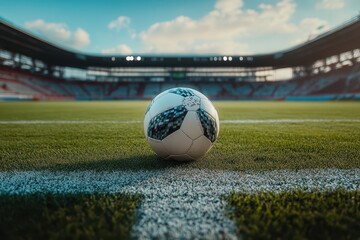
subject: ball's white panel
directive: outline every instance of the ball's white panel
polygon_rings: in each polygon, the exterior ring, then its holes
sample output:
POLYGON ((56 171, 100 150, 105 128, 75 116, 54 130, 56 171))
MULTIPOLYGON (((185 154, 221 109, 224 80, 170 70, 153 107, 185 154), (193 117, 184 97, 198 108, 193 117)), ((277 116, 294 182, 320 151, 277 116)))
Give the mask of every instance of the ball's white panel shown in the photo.
POLYGON ((151 120, 151 116, 149 112, 147 113, 146 114, 144 120, 144 132, 146 137, 148 137, 147 134, 147 132, 150 120, 151 120))
POLYGON ((205 95, 198 91, 193 89, 190 90, 194 92, 193 93, 203 99, 209 100, 208 99, 205 95))
POLYGON ((182 105, 182 102, 184 98, 182 96, 171 93, 167 93, 158 98, 153 102, 151 107, 149 111, 152 117, 154 117, 160 113, 172 108, 178 106, 182 105))
POLYGON ((147 138, 147 141, 155 153, 159 156, 163 158, 165 158, 169 156, 168 152, 166 150, 163 145, 161 141, 155 139, 149 138, 147 138))
POLYGON ((219 135, 220 129, 220 123, 218 113, 216 110, 216 117, 215 117, 217 128, 217 136, 216 137, 220 136, 219 135))
POLYGON ((209 139, 204 136, 202 136, 197 139, 193 141, 193 143, 191 147, 187 153, 189 156, 195 159, 197 159, 201 157, 207 153, 211 148, 213 145, 209 139))
POLYGON ((185 134, 185 133, 180 130, 177 130, 162 140, 162 143, 165 148, 169 154, 170 155, 176 155, 185 154, 188 150, 192 144, 192 140, 188 137, 185 134))
POLYGON ((180 129, 188 136, 193 140, 203 135, 203 128, 199 119, 198 114, 194 111, 189 111, 186 115, 184 119, 180 129))
POLYGON ((201 99, 201 108, 211 115, 214 118, 216 118, 217 114, 217 112, 215 108, 211 102, 209 101, 211 100, 205 99, 201 99))
POLYGON ((187 154, 183 154, 181 155, 170 155, 169 158, 170 159, 178 161, 189 161, 196 160, 194 159, 188 155, 187 154))
POLYGON ((162 92, 156 96, 154 96, 156 97, 152 100, 155 101, 164 95, 168 93, 169 90, 166 90, 162 92))
POLYGON ((201 101, 200 97, 196 96, 186 96, 188 97, 184 97, 183 102, 183 107, 184 105, 187 110, 194 110, 192 111, 199 109, 201 101))

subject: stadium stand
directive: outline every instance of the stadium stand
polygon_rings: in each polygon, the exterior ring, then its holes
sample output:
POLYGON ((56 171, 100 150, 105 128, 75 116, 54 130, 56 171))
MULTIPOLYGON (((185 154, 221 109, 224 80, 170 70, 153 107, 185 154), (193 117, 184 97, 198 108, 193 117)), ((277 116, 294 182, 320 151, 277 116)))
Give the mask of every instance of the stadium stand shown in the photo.
POLYGON ((328 96, 333 95, 332 99, 339 99, 335 95, 350 94, 360 94, 360 72, 354 72, 354 68, 348 68, 348 71, 315 76, 310 78, 294 79, 277 82, 249 82, 227 83, 208 83, 204 82, 191 84, 187 83, 149 83, 143 82, 139 83, 119 82, 100 82, 78 81, 71 81, 38 77, 17 71, 12 71, 0 69, 0 91, 1 95, 8 94, 15 96, 28 96, 28 99, 49 100, 69 99, 86 100, 117 99, 149 99, 153 97, 163 90, 179 86, 190 87, 201 91, 212 99, 253 99, 264 100, 269 99, 280 100, 289 98, 294 99, 307 96, 311 96, 313 100, 318 96, 328 96))
POLYGON ((230 62, 226 56, 203 56, 167 57, 151 56, 132 58, 125 56, 92 56, 63 49, 36 37, 0 19, 0 100, 97 100, 120 99, 150 99, 162 91, 179 86, 197 89, 213 99, 262 100, 321 100, 360 99, 360 18, 357 17, 339 27, 291 49, 270 54, 247 56, 232 56, 230 62), (277 72, 286 69, 292 73, 284 79, 276 77, 277 72), (129 61, 127 59, 142 59, 129 61))

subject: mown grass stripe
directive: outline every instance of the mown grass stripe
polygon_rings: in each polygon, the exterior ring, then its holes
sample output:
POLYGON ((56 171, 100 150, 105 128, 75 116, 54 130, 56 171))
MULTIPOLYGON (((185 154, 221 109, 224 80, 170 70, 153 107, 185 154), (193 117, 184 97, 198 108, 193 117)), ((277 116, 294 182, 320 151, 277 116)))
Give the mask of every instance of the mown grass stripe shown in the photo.
POLYGON ((136 220, 136 210, 141 201, 141 197, 136 195, 116 194, 51 194, 35 193, 37 194, 19 195, 0 195, 0 239, 129 239, 131 234, 132 227, 136 220))
POLYGON ((351 191, 347 191, 343 189, 338 189, 331 191, 303 191, 297 190, 289 192, 276 193, 270 192, 245 194, 247 193, 234 193, 226 197, 229 207, 233 211, 228 212, 229 216, 236 222, 237 232, 241 239, 335 239, 359 239, 360 233, 360 214, 358 210, 360 206, 360 190, 351 191))

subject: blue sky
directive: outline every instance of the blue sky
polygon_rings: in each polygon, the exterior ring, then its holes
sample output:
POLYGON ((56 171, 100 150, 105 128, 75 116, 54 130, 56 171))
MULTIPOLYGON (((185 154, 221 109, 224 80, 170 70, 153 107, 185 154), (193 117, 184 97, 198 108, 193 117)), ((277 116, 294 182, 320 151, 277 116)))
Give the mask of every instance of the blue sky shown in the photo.
POLYGON ((360 0, 215 0, 161 0, 103 1, 89 0, 85 1, 23 0, 15 1, 1 1, 0 16, 6 20, 40 37, 47 39, 55 44, 83 52, 101 54, 227 54, 244 54, 265 53, 285 49, 305 41, 321 33, 338 25, 360 13, 360 0))

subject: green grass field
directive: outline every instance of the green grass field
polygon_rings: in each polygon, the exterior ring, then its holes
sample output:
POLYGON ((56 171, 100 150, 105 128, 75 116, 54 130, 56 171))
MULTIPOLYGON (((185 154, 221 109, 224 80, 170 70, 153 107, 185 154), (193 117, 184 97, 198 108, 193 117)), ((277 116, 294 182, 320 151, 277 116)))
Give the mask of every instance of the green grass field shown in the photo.
POLYGON ((230 213, 230 217, 236 221, 239 234, 244 236, 247 239, 358 239, 359 235, 360 219, 359 207, 360 191, 350 191, 339 190, 330 192, 309 192, 297 191, 282 193, 268 193, 251 194, 237 193, 230 195, 227 199, 236 210, 230 213))
MULTIPOLYGON (((96 123, 78 124, 0 124, 0 170, 39 169, 93 169, 97 170, 116 169, 151 169, 169 167, 177 164, 166 162, 158 159, 147 144, 144 137, 142 121, 148 102, 142 101, 116 102, 28 102, 0 103, 0 121, 33 120, 57 120, 96 121, 96 123), (101 121, 139 121, 139 123, 106 123, 101 121)), ((236 170, 263 169, 339 168, 360 167, 360 122, 313 122, 291 123, 235 124, 221 124, 219 138, 215 146, 203 159, 183 165, 187 167, 236 170)), ((360 120, 360 104, 356 102, 301 103, 295 102, 215 102, 221 120, 258 119, 335 119, 360 120)))
POLYGON ((25 196, 0 195, 0 235, 1 239, 122 239, 127 238, 130 234, 132 224, 135 222, 135 213, 140 201, 139 196, 131 196, 120 194, 116 195, 90 194, 56 195, 48 194, 33 194, 25 196))
MULTIPOLYGON (((286 169, 290 170, 309 169, 352 169, 360 167, 360 102, 239 102, 225 101, 213 102, 219 113, 220 120, 252 120, 285 119, 302 120, 317 119, 321 121, 305 122, 269 122, 221 123, 219 137, 213 149, 202 159, 186 163, 171 162, 160 159, 152 152, 145 139, 142 122, 149 101, 105 101, 101 102, 0 102, 0 172, 27 170, 71 171, 90 170, 97 172, 119 170, 157 170, 174 168, 249 171, 286 169), (46 121, 38 123, 34 121, 46 121)), ((59 195, 54 196, 41 193, 37 195, 22 196, 0 195, 0 215, 12 213, 0 221, 0 237, 20 239, 27 235, 30 239, 43 236, 54 239, 63 239, 69 237, 74 239, 89 238, 129 238, 131 227, 136 220, 136 209, 141 203, 141 197, 123 194, 113 195, 59 195), (23 228, 15 226, 26 222, 33 223, 23 228), (47 228, 43 235, 37 235, 38 229, 47 228), (35 214, 34 209, 40 214, 35 214)), ((360 239, 359 192, 353 192, 351 196, 342 190, 328 193, 330 204, 324 204, 324 195, 315 193, 311 195, 300 191, 283 195, 270 194, 260 195, 244 193, 234 193, 230 196, 224 196, 234 210, 230 215, 238 227, 238 234, 250 239, 295 237, 299 239, 318 236, 310 232, 325 223, 324 238, 336 239, 344 232, 348 232, 347 239, 360 239), (289 214, 287 202, 289 198, 294 202, 294 209, 289 214), (292 219, 296 228, 282 228, 292 219), (330 213, 328 221, 317 223, 317 219, 321 219, 330 213), (262 202, 269 202, 266 211, 261 211, 262 202), (353 200, 345 203, 346 196, 353 200), (304 229, 310 229, 307 233, 304 229)))

